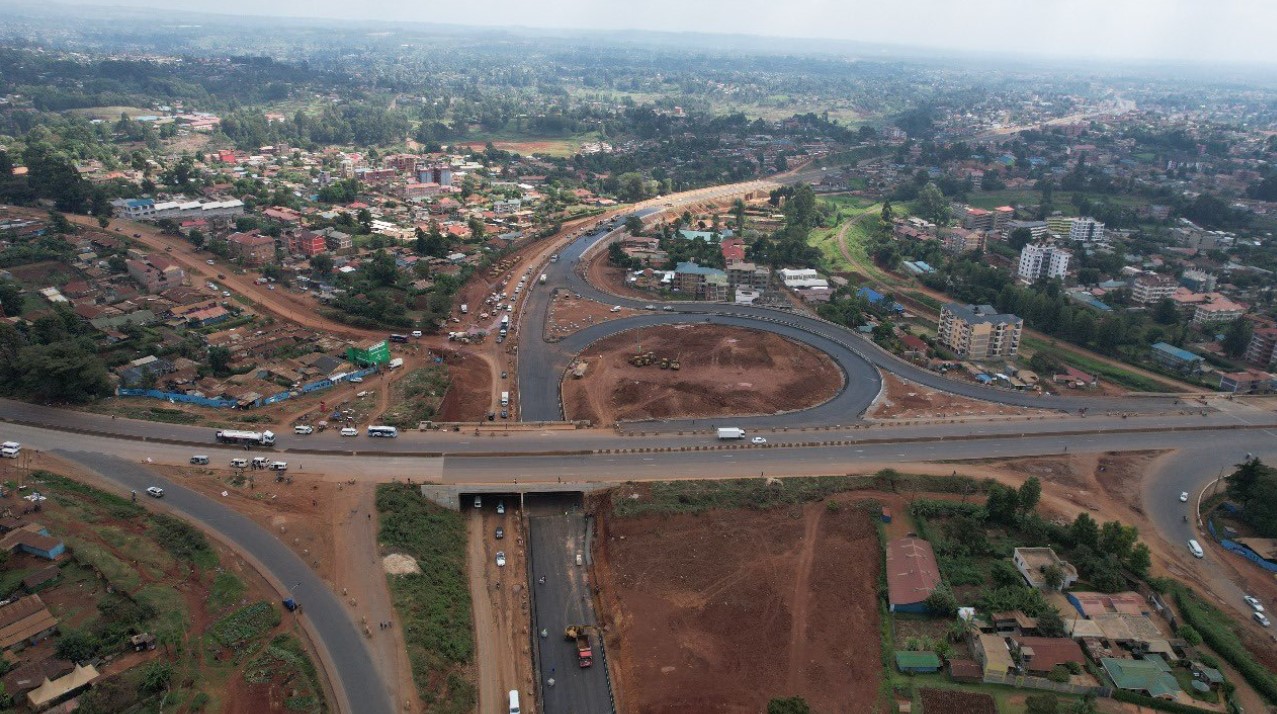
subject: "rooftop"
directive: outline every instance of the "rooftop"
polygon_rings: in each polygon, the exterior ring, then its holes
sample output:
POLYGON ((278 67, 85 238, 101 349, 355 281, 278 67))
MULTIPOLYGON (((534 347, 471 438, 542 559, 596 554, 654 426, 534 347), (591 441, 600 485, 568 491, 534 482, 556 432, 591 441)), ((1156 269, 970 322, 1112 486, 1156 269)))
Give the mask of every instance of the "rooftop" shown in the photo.
POLYGON ((900 605, 918 603, 926 600, 940 583, 941 579, 936 559, 931 544, 924 540, 913 537, 905 537, 890 541, 887 545, 886 562, 889 598, 892 605, 900 605))

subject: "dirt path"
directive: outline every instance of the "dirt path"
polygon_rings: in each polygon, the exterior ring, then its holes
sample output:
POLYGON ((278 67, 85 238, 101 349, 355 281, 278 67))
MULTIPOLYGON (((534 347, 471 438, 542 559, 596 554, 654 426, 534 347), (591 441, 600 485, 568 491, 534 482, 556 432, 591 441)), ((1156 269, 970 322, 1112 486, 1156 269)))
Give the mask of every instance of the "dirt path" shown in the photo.
POLYGON ((804 515, 804 533, 798 558, 793 586, 793 599, 791 607, 791 629, 788 650, 788 692, 799 692, 803 679, 801 673, 805 662, 812 661, 805 645, 809 641, 807 634, 809 607, 811 592, 810 581, 821 517, 825 509, 820 503, 807 505, 804 515))
POLYGON ((467 565, 472 603, 478 677, 479 712, 503 710, 511 688, 530 693, 532 687, 531 656, 528 641, 530 625, 526 586, 526 565, 520 528, 516 524, 516 517, 503 518, 491 512, 475 513, 471 511, 467 516, 467 565), (506 553, 507 567, 497 568, 494 563, 495 554, 499 549, 506 553), (492 536, 497 526, 505 528, 506 538, 499 541, 492 536))

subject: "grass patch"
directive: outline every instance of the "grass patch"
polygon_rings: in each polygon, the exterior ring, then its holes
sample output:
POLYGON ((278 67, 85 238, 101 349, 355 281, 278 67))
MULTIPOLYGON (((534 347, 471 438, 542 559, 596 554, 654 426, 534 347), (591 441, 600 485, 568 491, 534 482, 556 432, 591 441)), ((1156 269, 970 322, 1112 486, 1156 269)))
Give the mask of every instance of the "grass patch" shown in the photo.
POLYGON ((204 533, 185 522, 164 514, 151 515, 148 532, 166 551, 179 560, 191 563, 204 570, 216 567, 218 560, 217 556, 204 533))
POLYGON ((1037 353, 1046 354, 1054 357, 1066 364, 1106 379, 1133 391, 1144 392, 1165 392, 1169 387, 1157 381, 1102 361, 1096 360, 1071 352, 1052 348, 1048 343, 1036 338, 1023 338, 1022 344, 1037 353))
POLYGON ((219 644, 234 649, 240 649, 247 643, 261 636, 279 624, 281 617, 279 609, 269 602, 260 601, 239 609, 213 624, 209 631, 212 638, 219 644))
POLYGON ((66 537, 64 541, 77 560, 99 573, 107 582, 116 588, 128 592, 136 591, 141 586, 141 579, 137 572, 98 544, 88 542, 78 538, 66 537))
POLYGON ((40 492, 63 505, 70 505, 80 500, 86 501, 97 510, 104 510, 109 517, 121 520, 130 520, 145 514, 145 509, 127 498, 103 491, 62 476, 45 471, 35 471, 31 477, 32 481, 40 484, 40 492), (72 499, 67 496, 77 497, 72 499))
POLYGON ((240 602, 247 590, 245 583, 231 572, 221 572, 216 575, 211 585, 208 604, 210 609, 217 612, 223 611, 240 602))
POLYGON ((158 580, 163 579, 165 572, 175 564, 172 558, 161 549, 155 547, 156 543, 140 535, 125 531, 117 527, 103 525, 96 528, 95 532, 100 539, 127 561, 132 561, 135 567, 142 569, 149 580, 158 580))
POLYGON ((621 517, 655 514, 700 513, 713 509, 750 509, 761 510, 816 501, 838 493, 860 490, 916 491, 956 493, 976 493, 984 490, 984 483, 965 477, 900 474, 889 468, 873 474, 859 475, 785 478, 770 484, 763 478, 690 481, 653 482, 637 486, 633 484, 610 491, 614 515, 621 517))
POLYGON ((413 370, 392 385, 390 405, 381 417, 381 424, 403 428, 415 428, 423 421, 430 420, 435 416, 449 385, 449 376, 446 368, 442 366, 433 366, 413 370))
POLYGON ((392 599, 402 621, 415 682, 430 711, 451 714, 469 713, 476 706, 477 696, 471 673, 473 668, 472 611, 465 566, 466 532, 461 514, 441 507, 427 500, 415 488, 396 484, 378 485, 376 499, 381 525, 379 540, 390 548, 415 557, 423 573, 388 577, 392 599))
POLYGON ((313 663, 306 655, 299 642, 292 635, 282 634, 276 636, 262 651, 247 664, 244 671, 245 680, 251 684, 274 683, 281 686, 287 685, 288 696, 285 702, 285 710, 318 714, 328 711, 322 696, 317 673, 313 663), (299 686, 298 677, 307 686, 299 686))
POLYGON ((143 587, 135 596, 136 601, 152 608, 155 613, 153 629, 155 634, 163 640, 177 642, 182 640, 190 625, 185 603, 177 591, 167 586, 155 584, 143 587))

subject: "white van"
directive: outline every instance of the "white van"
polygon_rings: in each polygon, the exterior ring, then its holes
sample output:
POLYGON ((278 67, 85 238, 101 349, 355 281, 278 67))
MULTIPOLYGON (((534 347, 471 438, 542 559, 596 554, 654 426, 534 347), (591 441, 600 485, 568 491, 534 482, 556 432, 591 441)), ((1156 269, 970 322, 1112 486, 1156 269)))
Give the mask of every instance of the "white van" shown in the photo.
POLYGON ((509 406, 510 399, 508 390, 501 392, 500 404, 503 408, 509 406))
POLYGON ((1190 551, 1196 558, 1204 558, 1204 551, 1196 539, 1189 539, 1187 544, 1190 551))
POLYGON ((21 446, 20 442, 10 441, 5 441, 0 446, 0 457, 17 459, 20 454, 21 446))
POLYGON ((517 690, 510 690, 509 695, 509 714, 520 714, 519 695, 517 690))

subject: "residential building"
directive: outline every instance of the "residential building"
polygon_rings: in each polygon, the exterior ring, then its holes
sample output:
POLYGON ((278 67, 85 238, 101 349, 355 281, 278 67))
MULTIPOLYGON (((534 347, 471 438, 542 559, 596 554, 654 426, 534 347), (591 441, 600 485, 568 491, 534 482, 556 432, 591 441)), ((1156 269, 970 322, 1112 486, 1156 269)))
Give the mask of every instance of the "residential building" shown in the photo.
POLYGON ((982 231, 975 231, 962 228, 951 228, 941 231, 941 238, 943 249, 951 255, 960 255, 966 253, 983 250, 986 244, 986 234, 982 231))
POLYGON ((148 292, 155 293, 182 285, 185 279, 184 270, 176 263, 162 256, 154 255, 149 255, 139 259, 130 259, 125 261, 128 274, 144 289, 148 292))
POLYGON ((1023 283, 1031 283, 1041 279, 1057 279, 1062 280, 1067 276, 1068 268, 1072 253, 1050 242, 1026 244, 1021 251, 1016 274, 1023 283))
POLYGON ((1119 689, 1139 692, 1156 699, 1175 700, 1178 694, 1182 691, 1165 660, 1157 654, 1150 654, 1143 659, 1137 660, 1131 659, 1101 658, 1100 664, 1119 689))
POLYGON ((1164 342, 1160 342, 1153 345, 1150 349, 1150 357, 1159 365, 1169 370, 1185 374, 1195 374, 1201 371, 1204 361, 1202 357, 1164 342))
POLYGON ((967 206, 962 211, 960 217, 960 223, 962 227, 969 230, 990 231, 994 230, 994 214, 989 210, 967 206))
POLYGON ((1136 277, 1132 284, 1132 299, 1135 303, 1147 305, 1159 302, 1174 295, 1178 286, 1177 282, 1171 278, 1154 273, 1143 273, 1136 277))
POLYGON ((1050 233, 1048 225, 1045 221, 1032 221, 1008 220, 1004 228, 1007 235, 1018 229, 1025 229, 1029 230, 1034 241, 1045 239, 1050 233))
POLYGON ((1150 606, 1144 598, 1139 593, 1132 591, 1126 591, 1118 593, 1103 593, 1087 591, 1074 591, 1066 594, 1066 598, 1080 614, 1087 618, 1091 618, 1108 614, 1124 614, 1139 615, 1147 612, 1150 606))
POLYGON ((60 539, 53 537, 45 527, 36 523, 27 523, 11 530, 0 539, 0 550, 9 553, 20 552, 25 553, 49 560, 57 560, 65 551, 65 545, 60 539))
POLYGON ((328 250, 336 252, 353 248, 353 239, 351 235, 339 231, 330 227, 317 232, 320 235, 324 236, 328 250))
POLYGON ((1244 358, 1248 363, 1266 368, 1274 364, 1277 359, 1277 328, 1271 327, 1256 327, 1253 331, 1244 358))
POLYGON ((1272 391, 1274 387, 1274 376, 1269 373, 1257 370, 1246 370, 1244 371, 1220 374, 1219 391, 1241 394, 1266 393, 1272 391))
POLYGON ((39 711, 89 686, 101 676, 92 664, 83 665, 76 664, 71 672, 54 680, 45 679, 41 685, 27 693, 27 700, 33 711, 39 711))
POLYGON ((1090 218, 1077 218, 1072 221, 1068 232, 1068 236, 1071 241, 1078 242, 1094 242, 1103 240, 1105 232, 1105 224, 1090 218))
POLYGON ((976 659, 983 671, 984 675, 1004 676, 1015 673, 1016 666, 1005 638, 996 634, 981 633, 975 636, 973 643, 973 648, 976 659))
POLYGON ((307 230, 300 230, 286 234, 287 245, 290 253, 308 257, 312 257, 327 250, 327 243, 325 237, 317 233, 307 230))
POLYGON ((149 199, 117 199, 111 202, 117 217, 141 221, 153 221, 167 218, 176 220, 189 219, 231 218, 243 215, 245 210, 244 204, 237 199, 210 202, 192 201, 187 200, 158 202, 149 199))
POLYGON ((740 288, 752 289, 761 291, 767 288, 770 276, 770 270, 765 266, 759 266, 751 262, 737 261, 727 262, 726 271, 729 288, 734 291, 740 288))
POLYGON ((1051 234, 1059 236, 1069 236, 1075 218, 1061 215, 1053 215, 1046 218, 1047 231, 1051 234))
POLYGON ((824 278, 814 269, 782 269, 780 271, 782 281, 786 287, 793 289, 803 288, 828 289, 828 281, 824 278))
POLYGON ((991 305, 963 305, 951 303, 942 307, 938 335, 940 343, 958 356, 977 360, 1007 357, 1013 357, 1017 354, 1024 321, 1015 315, 998 313, 991 305))
POLYGON ((886 549, 886 573, 888 588, 889 607, 892 612, 907 612, 924 613, 929 610, 925 602, 941 583, 939 568, 931 544, 927 541, 914 537, 904 537, 888 541, 886 549))
POLYGON ((1217 286, 1217 278, 1215 275, 1199 269, 1188 269, 1183 272, 1179 280, 1179 284, 1195 292, 1211 292, 1215 290, 1217 286))
POLYGON ((1013 564, 1029 584, 1034 588, 1043 589, 1049 588, 1045 574, 1048 568, 1055 567, 1060 571, 1061 579, 1060 584, 1054 589, 1065 590, 1078 581, 1078 572, 1074 566, 1058 557, 1050 547, 1033 547, 1013 549, 1013 564))
POLYGON ((46 607, 38 595, 30 595, 0 607, 0 650, 5 650, 24 642, 34 644, 50 635, 57 626, 57 620, 46 607))
POLYGON ((728 281, 726 273, 721 270, 698 265, 693 260, 677 264, 674 273, 674 287, 684 294, 691 295, 699 299, 718 301, 726 300, 728 281))
POLYGON ((1028 674, 1045 677, 1057 667, 1073 663, 1083 667, 1086 663, 1086 658, 1080 646, 1072 639, 1061 637, 1012 637, 1011 642, 1011 652, 1017 657, 1023 671, 1028 674))
POLYGON ((677 232, 677 236, 687 240, 699 240, 709 242, 734 237, 734 232, 730 229, 723 229, 717 232, 681 229, 677 232))
POLYGON ((720 247, 725 263, 729 266, 734 262, 745 262, 745 244, 742 238, 727 238, 722 240, 720 247))
POLYGON ((1204 325, 1230 322, 1241 317, 1245 313, 1246 307, 1220 296, 1205 303, 1198 305, 1195 310, 1192 319, 1192 324, 1204 325))
POLYGON ((259 265, 271 262, 275 259, 275 246, 273 237, 254 232, 250 233, 236 232, 227 237, 228 253, 233 258, 238 258, 250 264, 259 265))

